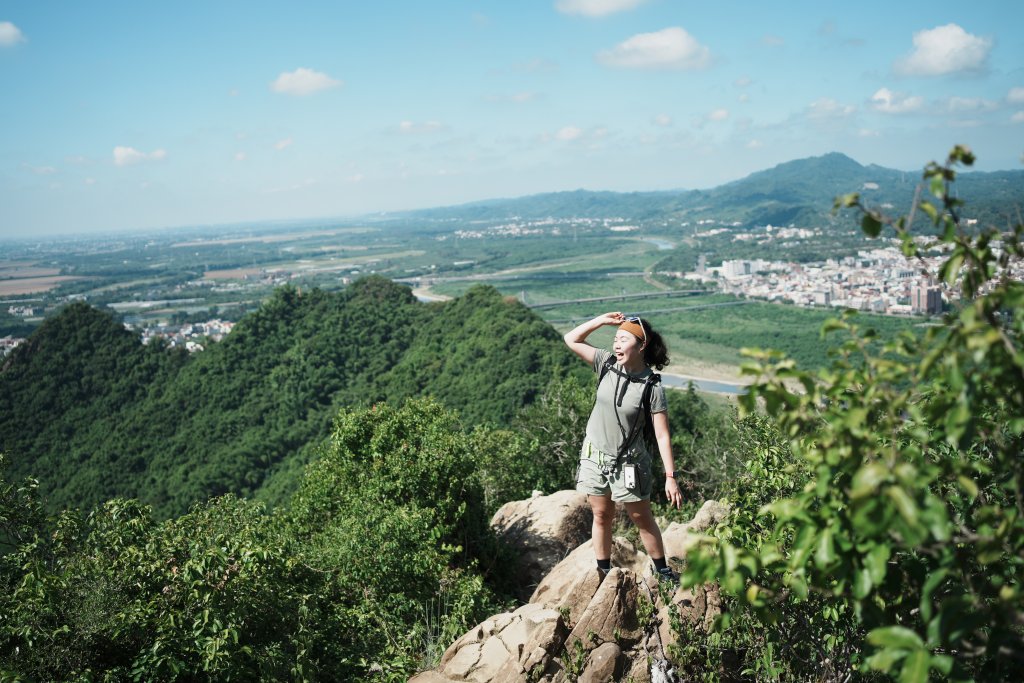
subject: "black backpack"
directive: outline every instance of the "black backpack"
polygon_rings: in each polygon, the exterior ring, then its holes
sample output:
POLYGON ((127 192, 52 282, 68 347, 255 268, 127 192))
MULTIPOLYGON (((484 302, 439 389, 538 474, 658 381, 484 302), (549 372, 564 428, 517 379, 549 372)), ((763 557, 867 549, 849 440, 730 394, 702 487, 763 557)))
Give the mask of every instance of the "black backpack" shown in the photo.
POLYGON ((598 375, 597 387, 610 371, 627 380, 627 387, 629 382, 643 382, 644 386, 641 401, 643 419, 636 419, 630 427, 629 431, 617 455, 621 457, 628 452, 630 446, 641 433, 648 451, 653 457, 659 453, 651 415, 651 395, 655 386, 661 382, 661 375, 653 372, 642 380, 616 368, 614 356, 610 355, 603 363, 598 375))

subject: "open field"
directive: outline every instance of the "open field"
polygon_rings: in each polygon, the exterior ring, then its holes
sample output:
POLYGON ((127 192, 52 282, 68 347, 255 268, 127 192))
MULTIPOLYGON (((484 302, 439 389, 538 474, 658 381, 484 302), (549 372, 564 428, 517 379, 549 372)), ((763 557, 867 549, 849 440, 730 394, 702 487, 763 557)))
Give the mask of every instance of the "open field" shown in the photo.
POLYGON ((19 279, 26 279, 59 275, 60 269, 58 268, 37 266, 35 262, 29 261, 0 261, 0 280, 19 279))
POLYGON ((203 279, 210 280, 219 280, 242 279, 252 276, 258 276, 263 273, 265 273, 265 269, 257 267, 252 267, 248 268, 240 268, 224 270, 216 270, 206 271, 203 275, 203 279))
POLYGON ((0 296, 13 295, 18 295, 47 292, 56 288, 63 284, 73 282, 85 280, 89 278, 78 276, 57 276, 11 279, 0 279, 0 296))
POLYGON ((360 234, 374 231, 372 228, 366 228, 352 227, 326 230, 322 231, 298 232, 288 232, 273 234, 216 239, 201 239, 175 243, 169 246, 176 247, 203 247, 255 243, 267 244, 281 242, 291 242, 320 237, 334 237, 340 235, 360 234))

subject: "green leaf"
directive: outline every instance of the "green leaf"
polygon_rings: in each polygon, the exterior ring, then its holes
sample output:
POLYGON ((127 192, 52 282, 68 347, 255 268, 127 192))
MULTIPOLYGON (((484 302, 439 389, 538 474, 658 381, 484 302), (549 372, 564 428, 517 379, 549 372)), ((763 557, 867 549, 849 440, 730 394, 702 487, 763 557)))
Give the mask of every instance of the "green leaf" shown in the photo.
POLYGON ((917 525, 919 513, 917 505, 901 486, 889 486, 886 492, 888 496, 892 499, 901 517, 911 526, 917 525))
POLYGON ((935 590, 942 584, 949 572, 949 569, 940 569, 931 573, 922 588, 922 593, 920 603, 921 616, 926 623, 931 620, 933 612, 933 601, 932 597, 935 590))
POLYGON ((873 238, 878 236, 880 234, 882 227, 882 223, 873 215, 867 212, 862 219, 861 224, 863 232, 868 236, 873 238))
POLYGON ((831 566, 836 558, 834 546, 832 530, 825 528, 822 532, 818 542, 815 554, 815 563, 818 568, 824 570, 831 566))
POLYGON ((908 650, 924 649, 924 643, 917 633, 905 627, 899 626, 889 626, 874 629, 867 634, 867 642, 877 647, 892 648, 900 648, 908 650))
POLYGON ((878 463, 870 463, 860 468, 853 477, 851 485, 851 498, 856 499, 875 495, 881 483, 887 479, 889 474, 888 468, 878 463))
POLYGON ((888 567, 888 561, 891 553, 890 546, 883 544, 878 544, 871 549, 865 558, 865 563, 871 574, 872 581, 876 585, 881 584, 886 575, 888 567))
POLYGON ((875 653, 866 659, 866 663, 871 669, 887 673, 902 659, 907 655, 907 651, 895 648, 885 648, 875 653))
POLYGON ((929 673, 931 656, 926 650, 918 649, 910 653, 904 661, 900 672, 899 681, 902 683, 927 683, 929 673))
POLYGON ((854 577, 853 590, 853 594, 856 599, 862 600, 869 595, 873 586, 870 569, 863 567, 857 571, 854 577))

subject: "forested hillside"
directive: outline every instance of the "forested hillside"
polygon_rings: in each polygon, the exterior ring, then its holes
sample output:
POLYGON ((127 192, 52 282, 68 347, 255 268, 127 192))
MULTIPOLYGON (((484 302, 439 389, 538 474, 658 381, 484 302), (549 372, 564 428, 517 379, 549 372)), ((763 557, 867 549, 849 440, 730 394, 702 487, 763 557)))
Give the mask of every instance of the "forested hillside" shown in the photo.
MULTIPOLYGON (((499 199, 411 212, 405 215, 438 221, 463 220, 489 220, 559 218, 616 218, 639 221, 684 223, 710 219, 726 223, 736 222, 746 228, 768 224, 804 227, 828 225, 834 222, 831 199, 837 195, 859 189, 863 190, 865 202, 875 206, 890 205, 900 212, 912 201, 920 175, 871 164, 863 165, 843 154, 834 152, 820 156, 792 160, 723 185, 708 189, 628 193, 577 191, 540 194, 510 199, 499 199)), ((969 216, 983 224, 1007 226, 1015 219, 1011 208, 1024 191, 1024 171, 968 172, 959 178, 960 188, 972 198, 969 216)))
POLYGON ((418 303, 408 288, 374 276, 359 281, 340 294, 282 288, 258 311, 244 318, 224 341, 192 356, 157 345, 145 347, 111 315, 83 304, 73 304, 47 322, 8 359, 0 376, 0 451, 10 456, 13 477, 35 476, 50 506, 92 506, 115 496, 138 498, 162 515, 181 514, 193 503, 228 492, 280 501, 295 487, 301 467, 328 433, 338 409, 433 395, 471 424, 505 423, 555 376, 576 368, 553 329, 518 303, 507 301, 491 288, 481 287, 450 303, 418 303))

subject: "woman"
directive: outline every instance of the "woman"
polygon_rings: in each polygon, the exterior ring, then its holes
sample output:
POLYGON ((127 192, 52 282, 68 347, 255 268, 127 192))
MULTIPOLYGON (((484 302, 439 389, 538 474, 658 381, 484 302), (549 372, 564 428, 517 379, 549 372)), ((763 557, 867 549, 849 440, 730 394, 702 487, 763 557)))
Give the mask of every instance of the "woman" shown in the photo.
POLYGON ((587 494, 593 513, 592 540, 598 567, 604 574, 610 569, 612 536, 616 502, 624 503, 629 516, 639 529, 642 542, 653 561, 659 577, 674 581, 677 577, 667 565, 662 537, 651 510, 650 499, 652 484, 651 458, 644 441, 645 403, 649 409, 660 456, 666 473, 665 491, 670 504, 680 507, 682 497, 677 481, 671 445, 664 388, 650 381, 655 376, 650 366, 660 369, 670 362, 660 335, 639 317, 625 317, 621 312, 609 312, 580 325, 563 336, 567 346, 601 375, 594 407, 588 422, 577 477, 577 490, 587 494), (613 344, 613 353, 592 346, 585 341, 592 332, 606 325, 618 325, 613 344))

